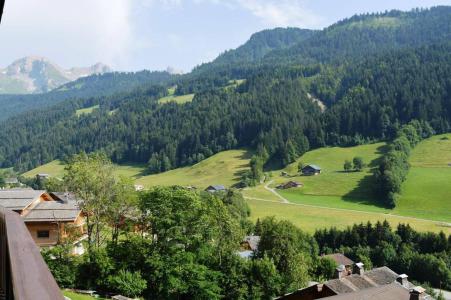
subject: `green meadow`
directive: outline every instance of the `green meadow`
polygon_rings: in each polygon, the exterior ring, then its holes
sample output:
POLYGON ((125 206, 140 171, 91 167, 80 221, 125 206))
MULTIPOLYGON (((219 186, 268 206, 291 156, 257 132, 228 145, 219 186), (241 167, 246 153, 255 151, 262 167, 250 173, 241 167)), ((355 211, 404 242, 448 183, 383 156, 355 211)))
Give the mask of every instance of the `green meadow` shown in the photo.
POLYGON ((249 162, 251 155, 250 151, 242 150, 230 150, 216 154, 192 166, 184 167, 158 174, 146 176, 139 178, 136 183, 149 187, 159 185, 170 185, 193 186, 203 189, 210 185, 221 184, 227 187, 232 186, 238 182, 241 175, 249 166, 249 162))
POLYGON ((451 228, 445 224, 426 220, 422 220, 401 216, 395 216, 388 214, 361 211, 339 210, 335 208, 311 207, 293 203, 288 204, 277 202, 248 199, 247 201, 251 209, 251 218, 253 221, 268 216, 274 216, 279 219, 283 219, 288 220, 300 228, 311 233, 318 229, 324 228, 328 228, 333 226, 342 229, 357 223, 365 223, 369 221, 374 222, 387 220, 394 228, 400 223, 409 223, 415 229, 419 231, 427 231, 438 232, 443 231, 448 234, 451 234, 451 228))
POLYGON ((411 154, 410 159, 411 168, 406 180, 403 184, 402 189, 402 193, 394 212, 406 215, 413 215, 424 218, 446 221, 451 223, 451 134, 445 135, 437 135, 423 141, 415 147, 411 154))
MULTIPOLYGON (((252 219, 273 215, 289 220, 311 232, 318 228, 333 226, 341 228, 357 222, 375 221, 387 219, 393 225, 403 222, 407 222, 417 229, 423 231, 427 230, 436 232, 442 230, 451 232, 451 169, 448 165, 451 161, 451 134, 433 137, 420 143, 413 151, 410 160, 412 166, 407 179, 403 186, 403 192, 396 208, 391 210, 380 206, 373 192, 376 183, 372 181, 372 172, 387 147, 384 143, 378 143, 345 148, 337 147, 329 147, 309 151, 292 164, 283 169, 271 171, 271 176, 266 183, 242 191, 252 209, 252 219), (288 200, 290 204, 283 203, 280 197, 264 187, 268 184, 270 188, 289 180, 302 182, 303 187, 286 190, 276 190, 279 195, 288 200), (357 156, 362 157, 367 166, 360 172, 343 172, 344 160, 351 160, 357 156), (322 174, 315 176, 297 176, 298 163, 319 165, 322 169, 322 174), (282 171, 289 175, 282 177, 282 171)), ((154 175, 145 175, 145 165, 117 165, 115 173, 135 179, 136 184, 140 184, 147 188, 159 185, 171 185, 194 186, 201 189, 213 184, 222 184, 229 188, 238 183, 241 175, 249 166, 249 161, 252 154, 246 150, 231 150, 216 154, 192 166, 185 167, 154 175)), ((40 173, 46 173, 58 177, 63 176, 64 166, 57 160, 27 172, 23 175, 30 177, 40 173)))
MULTIPOLYGON (((252 154, 246 150, 229 150, 214 155, 194 165, 173 170, 158 174, 150 175, 145 175, 146 166, 137 164, 133 165, 115 165, 115 174, 126 176, 135 179, 136 184, 140 184, 145 187, 149 187, 159 185, 179 185, 186 186, 190 185, 200 188, 205 188, 210 185, 217 184, 221 184, 229 187, 239 182, 240 176, 249 166, 249 161, 252 154)), ((56 160, 38 167, 21 175, 28 177, 33 177, 40 173, 45 173, 55 177, 61 178, 64 174, 64 165, 60 160, 56 160)))
POLYGON ((80 116, 86 114, 90 114, 95 110, 99 108, 99 105, 96 105, 86 108, 76 110, 76 116, 80 116))
MULTIPOLYGON (((53 177, 62 178, 64 175, 64 170, 65 166, 60 160, 55 160, 51 162, 38 167, 22 174, 25 177, 33 177, 39 174, 48 174, 53 177)), ((131 164, 129 165, 115 165, 115 174, 119 176, 119 175, 135 179, 140 177, 144 175, 145 170, 145 166, 137 164, 131 164)))
POLYGON ((163 97, 158 100, 158 103, 163 104, 171 102, 174 102, 179 104, 183 104, 192 101, 195 95, 195 94, 180 95, 178 96, 175 95, 175 87, 170 87, 172 88, 168 88, 168 96, 163 97))

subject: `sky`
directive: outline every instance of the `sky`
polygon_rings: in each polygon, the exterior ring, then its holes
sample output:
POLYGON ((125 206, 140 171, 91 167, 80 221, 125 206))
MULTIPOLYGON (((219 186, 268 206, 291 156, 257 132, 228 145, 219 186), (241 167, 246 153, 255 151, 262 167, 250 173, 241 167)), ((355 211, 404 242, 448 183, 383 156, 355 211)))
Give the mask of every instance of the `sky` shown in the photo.
POLYGON ((43 56, 65 68, 88 66, 98 62, 104 63, 119 71, 154 70, 163 70, 170 67, 187 72, 197 65, 210 61, 226 50, 235 48, 246 42, 253 33, 265 29, 279 27, 297 27, 313 29, 320 29, 358 13, 377 12, 393 9, 409 10, 416 7, 429 7, 437 5, 451 5, 451 0, 261 0, 6 0, 4 15, 0 27, 0 68, 5 67, 15 60, 25 56, 43 56))

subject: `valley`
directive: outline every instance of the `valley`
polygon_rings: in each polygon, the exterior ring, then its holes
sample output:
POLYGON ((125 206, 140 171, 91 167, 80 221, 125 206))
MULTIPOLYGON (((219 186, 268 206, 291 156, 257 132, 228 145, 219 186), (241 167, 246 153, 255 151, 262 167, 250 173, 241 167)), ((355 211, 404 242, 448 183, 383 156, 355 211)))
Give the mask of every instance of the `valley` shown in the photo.
MULTIPOLYGON (((416 230, 438 232, 442 231, 451 232, 451 216, 448 201, 443 201, 449 194, 448 188, 451 177, 446 161, 449 160, 449 138, 451 134, 435 136, 420 143, 415 150, 411 158, 412 169, 408 180, 404 183, 402 197, 396 209, 389 209, 379 206, 375 200, 374 187, 371 176, 372 170, 386 147, 385 143, 379 143, 350 147, 330 147, 311 150, 283 169, 267 171, 267 182, 241 190, 251 208, 251 219, 255 220, 267 216, 273 216, 289 220, 308 232, 332 226, 343 229, 352 224, 369 221, 373 222, 386 220, 394 226, 407 222, 416 230), (297 176, 297 168, 300 163, 314 163, 322 167, 322 174, 315 176, 297 176), (357 156, 361 157, 367 165, 361 172, 344 172, 343 165, 344 161, 357 156), (301 182, 303 187, 275 191, 290 203, 286 203, 264 187, 273 188, 279 184, 291 180, 301 182), (431 168, 442 167, 441 172, 427 172, 431 168)), ((249 162, 252 152, 244 150, 232 150, 221 152, 194 165, 152 175, 146 175, 146 165, 115 165, 115 174, 135 179, 134 183, 145 187, 178 185, 195 187, 201 191, 210 185, 220 184, 230 187, 237 185, 243 172, 249 168, 249 162)), ((22 174, 28 178, 40 173, 45 173, 55 177, 63 177, 64 165, 57 160, 22 174)))
MULTIPOLYGON (((373 3, 382 10, 366 13, 367 3, 307 3, 261 0, 246 5, 236 0, 230 7, 219 1, 165 1, 110 3, 114 18, 105 13, 100 21, 93 9, 80 25, 66 15, 68 4, 62 2, 49 20, 70 22, 74 32, 60 32, 56 42, 38 36, 45 55, 57 52, 55 59, 68 66, 104 60, 120 71, 114 72, 101 63, 88 68, 64 69, 44 57, 25 57, 0 70, 0 233, 7 250, 1 257, 9 267, 0 272, 8 296, 22 289, 39 299, 86 299, 228 299, 362 299, 441 299, 432 288, 451 290, 451 6, 390 10, 388 2, 373 3), (333 23, 311 25, 311 29, 291 27, 309 23, 305 17, 311 12, 330 17, 336 5, 352 13, 334 12, 333 23), (89 28, 97 38, 79 45, 84 50, 71 57, 66 38, 75 40, 89 28), (283 26, 255 32, 270 20, 283 19, 283 26), (229 12, 236 24, 220 17, 229 12), (126 13, 126 24, 118 16, 126 13), (111 24, 122 28, 112 31, 111 24)), ((11 49, 33 50, 33 43, 19 34, 10 41, 11 49)), ((11 61, 22 52, 5 55, 11 61)))

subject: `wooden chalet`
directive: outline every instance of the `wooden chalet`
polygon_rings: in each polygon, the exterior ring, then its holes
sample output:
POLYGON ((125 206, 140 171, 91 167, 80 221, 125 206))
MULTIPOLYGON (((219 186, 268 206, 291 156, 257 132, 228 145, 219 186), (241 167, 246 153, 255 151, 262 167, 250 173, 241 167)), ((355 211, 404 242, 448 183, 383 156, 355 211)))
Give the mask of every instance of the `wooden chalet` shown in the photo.
POLYGON ((319 166, 311 164, 308 165, 302 168, 302 170, 301 170, 303 175, 308 176, 317 175, 321 174, 321 168, 319 166))
POLYGON ((301 187, 303 186, 303 184, 299 182, 293 181, 288 181, 288 182, 281 184, 277 185, 276 188, 279 189, 287 189, 301 187))
POLYGON ((204 190, 211 193, 221 192, 225 192, 226 190, 225 186, 223 185, 211 185, 209 186, 204 190))
POLYGON ((332 260, 336 263, 337 266, 342 266, 344 267, 341 274, 339 275, 344 276, 349 275, 353 273, 354 265, 355 265, 354 261, 353 261, 344 255, 340 253, 333 253, 335 254, 323 255, 320 257, 324 258, 328 258, 332 260))
MULTIPOLYGON (((42 190, 22 189, 14 189, 10 190, 0 190, 0 205, 19 214, 22 218, 35 243, 39 246, 44 247, 56 245, 63 240, 70 237, 80 237, 84 235, 84 217, 75 199, 63 194, 55 193, 50 194, 42 190)), ((78 248, 77 252, 81 251, 78 248)))

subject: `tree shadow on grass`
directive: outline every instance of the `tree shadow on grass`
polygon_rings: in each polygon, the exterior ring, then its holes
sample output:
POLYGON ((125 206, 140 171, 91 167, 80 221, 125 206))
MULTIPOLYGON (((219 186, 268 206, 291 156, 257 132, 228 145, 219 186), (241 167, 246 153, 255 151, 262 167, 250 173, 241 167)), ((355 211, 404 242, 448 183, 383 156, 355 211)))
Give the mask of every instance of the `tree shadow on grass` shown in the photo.
POLYGON ((344 201, 374 206, 382 208, 389 208, 381 202, 379 197, 377 193, 377 183, 375 178, 374 173, 378 167, 382 159, 384 154, 388 151, 388 145, 384 145, 377 148, 378 157, 370 162, 368 166, 371 170, 372 175, 367 175, 362 178, 358 183, 357 187, 342 197, 344 201))

